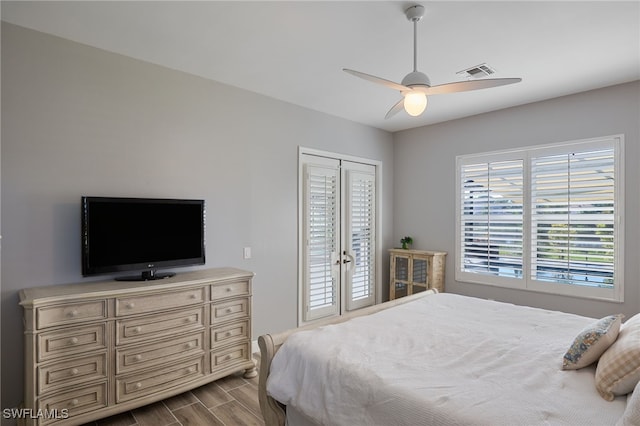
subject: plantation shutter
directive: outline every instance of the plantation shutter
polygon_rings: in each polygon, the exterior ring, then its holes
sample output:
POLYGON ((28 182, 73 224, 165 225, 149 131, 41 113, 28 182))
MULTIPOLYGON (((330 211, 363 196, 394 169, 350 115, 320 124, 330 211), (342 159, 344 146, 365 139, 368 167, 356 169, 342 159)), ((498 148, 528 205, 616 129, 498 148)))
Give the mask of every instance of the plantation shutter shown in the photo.
POLYGON ((615 178, 614 169, 615 163, 614 148, 539 156, 531 159, 531 174, 532 188, 531 199, 532 235, 531 276, 534 280, 593 287, 613 288, 614 272, 615 178))
POLYGON ((347 244, 344 253, 347 268, 345 268, 347 297, 345 309, 350 310, 370 305, 375 303, 375 181, 375 167, 366 165, 354 164, 345 162, 343 166, 345 170, 347 212, 346 233, 347 244))
POLYGON ((521 279, 523 268, 523 160, 512 160, 467 164, 461 165, 460 218, 460 271, 471 273, 521 279))
POLYGON ((314 160, 317 164, 305 163, 304 168, 304 185, 305 209, 303 230, 304 234, 303 262, 304 274, 304 319, 307 321, 339 313, 338 296, 338 288, 340 267, 339 262, 339 197, 339 161, 328 159, 319 158, 314 160))

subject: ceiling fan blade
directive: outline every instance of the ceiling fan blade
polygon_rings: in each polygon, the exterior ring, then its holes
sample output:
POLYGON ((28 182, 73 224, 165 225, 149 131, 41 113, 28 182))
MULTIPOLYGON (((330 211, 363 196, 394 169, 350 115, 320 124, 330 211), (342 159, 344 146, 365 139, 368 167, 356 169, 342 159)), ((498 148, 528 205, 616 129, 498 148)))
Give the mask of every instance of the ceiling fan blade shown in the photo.
POLYGON ((389 110, 385 116, 385 119, 388 119, 392 117, 402 110, 404 105, 404 98, 402 98, 389 110))
POLYGON ((380 84, 395 90, 401 91, 412 90, 407 87, 397 83, 391 81, 354 70, 343 68, 343 72, 344 71, 352 75, 356 76, 374 83, 380 84))
POLYGON ((501 86, 520 82, 522 78, 501 78, 499 79, 489 79, 475 80, 456 82, 433 86, 424 89, 424 92, 429 95, 452 93, 476 90, 501 86))

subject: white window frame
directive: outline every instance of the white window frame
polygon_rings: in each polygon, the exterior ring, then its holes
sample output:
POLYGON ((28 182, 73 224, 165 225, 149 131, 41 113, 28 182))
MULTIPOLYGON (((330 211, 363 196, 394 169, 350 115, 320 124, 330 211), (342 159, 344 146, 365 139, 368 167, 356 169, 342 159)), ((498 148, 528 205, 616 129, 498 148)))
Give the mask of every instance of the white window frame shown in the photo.
POLYGON ((456 281, 553 294, 618 302, 624 302, 624 135, 614 135, 603 137, 540 145, 517 149, 456 156, 456 188, 455 263, 455 277, 456 281), (601 148, 614 148, 614 179, 615 183, 614 198, 615 207, 614 226, 614 288, 601 288, 541 281, 537 281, 531 278, 531 235, 532 231, 531 210, 531 159, 544 155, 594 150, 601 148), (521 278, 514 278, 469 272, 462 269, 463 256, 462 249, 463 242, 462 223, 462 166, 477 163, 488 163, 516 159, 521 159, 524 165, 523 176, 523 273, 521 278))

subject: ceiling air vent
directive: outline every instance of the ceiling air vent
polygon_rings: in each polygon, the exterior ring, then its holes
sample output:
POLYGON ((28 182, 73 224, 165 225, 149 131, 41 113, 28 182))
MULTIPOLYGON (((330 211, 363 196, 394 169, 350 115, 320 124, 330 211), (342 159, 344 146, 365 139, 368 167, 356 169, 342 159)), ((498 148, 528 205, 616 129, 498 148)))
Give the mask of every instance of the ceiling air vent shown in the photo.
POLYGON ((491 75, 497 72, 485 63, 479 65, 457 72, 456 74, 464 76, 468 78, 479 78, 491 75))

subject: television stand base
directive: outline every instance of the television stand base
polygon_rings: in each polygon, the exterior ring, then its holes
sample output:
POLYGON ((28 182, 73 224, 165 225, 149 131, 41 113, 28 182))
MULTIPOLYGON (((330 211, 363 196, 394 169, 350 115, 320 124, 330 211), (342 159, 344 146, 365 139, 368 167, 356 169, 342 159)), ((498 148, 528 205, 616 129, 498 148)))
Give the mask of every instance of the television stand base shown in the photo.
POLYGON ((117 277, 114 279, 117 281, 146 281, 163 279, 175 276, 174 272, 157 273, 155 270, 151 270, 147 271, 143 271, 140 275, 117 277))

